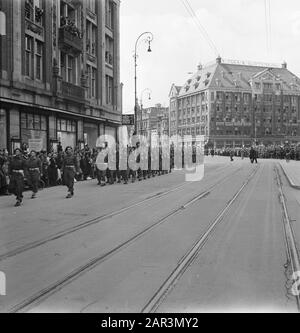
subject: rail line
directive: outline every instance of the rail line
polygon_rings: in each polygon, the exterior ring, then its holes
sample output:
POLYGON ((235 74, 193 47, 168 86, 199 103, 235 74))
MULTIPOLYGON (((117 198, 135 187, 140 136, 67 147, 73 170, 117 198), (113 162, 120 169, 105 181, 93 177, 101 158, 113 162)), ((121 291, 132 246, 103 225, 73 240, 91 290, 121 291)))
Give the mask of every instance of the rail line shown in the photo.
MULTIPOLYGON (((77 231, 99 223, 110 218, 117 216, 131 209, 153 200, 155 200, 177 191, 189 184, 190 183, 184 182, 179 185, 168 190, 161 192, 156 193, 144 199, 134 203, 130 205, 119 209, 104 215, 95 217, 86 221, 80 223, 74 226, 70 227, 41 239, 31 242, 1 254, 0 255, 0 262, 4 260, 17 255, 38 247, 50 242, 56 240, 65 236, 73 233, 77 231)), ((219 171, 228 168, 227 167, 221 167, 219 171)), ((235 172, 241 169, 240 166, 235 172)))
MULTIPOLYGON (((283 216, 283 223, 285 240, 287 259, 290 266, 292 270, 293 278, 292 276, 292 281, 294 284, 297 280, 296 273, 300 274, 300 264, 298 250, 296 245, 294 233, 293 229, 289 215, 285 196, 283 190, 281 177, 277 166, 275 166, 275 171, 276 177, 279 193, 279 199, 282 206, 283 216)), ((298 292, 298 295, 294 295, 296 299, 297 307, 299 313, 300 311, 300 296, 298 292)), ((297 277, 300 278, 300 276, 297 277)))
POLYGON ((253 171, 247 178, 243 184, 226 205, 219 213, 207 229, 182 258, 177 266, 152 297, 143 308, 141 311, 143 313, 151 313, 155 312, 160 305, 165 299, 172 289, 173 289, 180 278, 196 258, 203 247, 218 225, 222 220, 224 216, 233 204, 237 199, 253 177, 256 173, 260 167, 256 167, 253 171))
MULTIPOLYGON (((189 200, 185 204, 174 209, 151 225, 139 232, 133 236, 107 252, 89 260, 84 264, 78 267, 57 281, 10 308, 8 312, 25 312, 36 306, 52 295, 54 294, 70 283, 94 268, 98 266, 119 252, 126 248, 151 231, 167 221, 171 217, 190 206, 192 204, 208 196, 212 190, 222 184, 232 175, 238 171, 236 169, 235 172, 231 173, 214 184, 196 196, 189 200)), ((257 168, 256 168, 248 178, 252 177, 253 173, 257 171, 257 168)))

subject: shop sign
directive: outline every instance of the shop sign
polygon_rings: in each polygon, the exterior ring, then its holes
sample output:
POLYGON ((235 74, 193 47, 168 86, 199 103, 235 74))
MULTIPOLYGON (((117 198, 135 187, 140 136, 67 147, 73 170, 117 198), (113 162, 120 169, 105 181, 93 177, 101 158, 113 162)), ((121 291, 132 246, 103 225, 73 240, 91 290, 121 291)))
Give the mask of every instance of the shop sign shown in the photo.
POLYGON ((29 151, 34 150, 38 152, 42 150, 44 148, 43 145, 43 140, 41 139, 29 139, 28 141, 28 145, 29 151))

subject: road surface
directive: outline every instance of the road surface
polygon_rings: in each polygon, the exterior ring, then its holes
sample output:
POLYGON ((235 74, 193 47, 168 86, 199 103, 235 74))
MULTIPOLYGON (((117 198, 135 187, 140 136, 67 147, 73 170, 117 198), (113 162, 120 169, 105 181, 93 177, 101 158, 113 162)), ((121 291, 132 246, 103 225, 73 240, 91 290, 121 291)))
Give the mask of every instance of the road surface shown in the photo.
POLYGON ((0 270, 6 274, 6 296, 0 296, 0 312, 102 312, 107 313, 126 312, 297 312, 297 298, 291 293, 292 271, 288 256, 282 203, 279 199, 279 178, 283 190, 292 227, 296 246, 300 240, 300 192, 290 187, 276 160, 265 160, 253 165, 247 159, 230 162, 229 158, 207 157, 205 165, 205 178, 200 182, 185 182, 184 173, 180 171, 128 185, 119 184, 102 188, 96 185, 96 180, 76 183, 76 196, 70 200, 65 199, 66 190, 63 186, 42 190, 36 200, 29 200, 31 192, 26 192, 23 207, 14 207, 14 197, 0 197, 0 270))

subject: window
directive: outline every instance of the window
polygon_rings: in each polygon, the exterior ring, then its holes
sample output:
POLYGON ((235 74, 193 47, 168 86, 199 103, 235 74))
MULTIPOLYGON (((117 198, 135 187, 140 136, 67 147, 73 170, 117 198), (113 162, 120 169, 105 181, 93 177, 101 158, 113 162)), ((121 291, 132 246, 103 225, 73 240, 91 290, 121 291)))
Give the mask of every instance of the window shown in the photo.
POLYGON ((113 64, 113 39, 106 35, 105 40, 105 45, 106 49, 105 56, 105 62, 110 65, 112 66, 113 64))
POLYGON ((35 62, 36 70, 35 68, 36 77, 38 80, 42 80, 42 68, 43 60, 42 62, 43 52, 43 43, 40 43, 42 42, 36 40, 35 55, 35 62))
POLYGON ((96 79, 97 69, 94 67, 87 65, 88 77, 88 97, 91 98, 96 98, 96 79))
POLYGON ((67 70, 67 81, 71 83, 75 82, 74 81, 73 79, 74 69, 74 58, 72 56, 68 55, 67 70))
POLYGON ((34 4, 33 0, 27 0, 25 3, 25 17, 28 19, 33 21, 34 13, 34 4))
POLYGON ((63 81, 66 81, 66 54, 62 52, 61 54, 60 61, 61 74, 63 81))
POLYGON ((95 13, 95 0, 87 0, 87 7, 91 12, 95 13))
POLYGON ((25 18, 36 23, 41 25, 42 23, 43 15, 42 4, 42 0, 26 0, 25 5, 25 18))
POLYGON ((33 38, 29 36, 25 36, 25 75, 31 78, 33 78, 33 38))
POLYGON ((272 89, 273 85, 272 83, 265 83, 263 84, 264 88, 265 89, 272 89))
POLYGON ((112 1, 108 0, 106 0, 106 26, 112 29, 113 27, 113 5, 112 1))
POLYGON ((91 55, 95 56, 96 54, 96 40, 97 26, 88 20, 86 22, 86 51, 91 55))
POLYGON ((76 65, 75 58, 62 52, 61 51, 60 62, 61 74, 63 81, 68 82, 74 84, 76 84, 76 65))
POLYGON ((113 78, 107 75, 106 76, 106 104, 111 105, 113 104, 113 78))
POLYGON ((25 61, 24 68, 25 68, 24 72, 25 76, 30 77, 28 78, 42 80, 43 78, 43 43, 36 39, 36 41, 33 37, 26 35, 25 36, 25 61))

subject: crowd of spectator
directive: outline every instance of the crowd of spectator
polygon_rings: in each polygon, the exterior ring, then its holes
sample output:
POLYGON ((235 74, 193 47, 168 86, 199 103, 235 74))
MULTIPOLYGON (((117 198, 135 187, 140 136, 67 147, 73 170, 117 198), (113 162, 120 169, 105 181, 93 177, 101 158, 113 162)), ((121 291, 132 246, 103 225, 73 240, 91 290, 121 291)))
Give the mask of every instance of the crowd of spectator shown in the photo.
MULTIPOLYGON (((254 147, 257 152, 258 158, 263 159, 279 159, 296 160, 300 161, 300 145, 293 144, 289 145, 271 145, 267 146, 263 145, 258 145, 254 147)), ((249 157, 251 147, 243 148, 233 148, 215 149, 207 150, 206 153, 207 154, 222 156, 231 156, 232 154, 237 157, 249 157)))
MULTIPOLYGON (((63 158, 65 153, 60 143, 59 142, 56 151, 52 150, 48 153, 44 149, 37 153, 37 155, 40 159, 42 163, 42 168, 41 179, 45 187, 61 185, 62 183, 62 179, 61 170, 63 158)), ((78 161, 80 167, 80 171, 78 175, 76 175, 76 181, 82 181, 94 179, 97 179, 96 159, 98 154, 98 150, 85 145, 83 149, 77 148, 74 149, 74 154, 78 161)), ((255 147, 257 153, 257 157, 261 159, 277 159, 300 160, 300 145, 286 145, 282 146, 278 145, 268 145, 270 146, 259 145, 255 147)), ((8 166, 10 157, 6 149, 2 149, 0 152, 0 194, 8 194, 8 183, 9 185, 8 166)), ((233 156, 245 158, 250 156, 250 148, 242 148, 206 149, 206 155, 213 155, 233 157, 233 156)), ((25 143, 21 147, 24 159, 28 159, 30 151, 25 143)))

